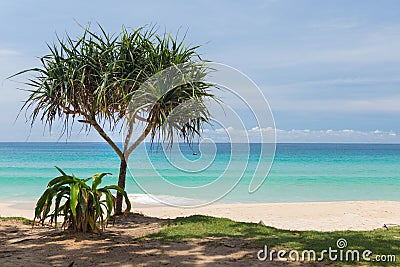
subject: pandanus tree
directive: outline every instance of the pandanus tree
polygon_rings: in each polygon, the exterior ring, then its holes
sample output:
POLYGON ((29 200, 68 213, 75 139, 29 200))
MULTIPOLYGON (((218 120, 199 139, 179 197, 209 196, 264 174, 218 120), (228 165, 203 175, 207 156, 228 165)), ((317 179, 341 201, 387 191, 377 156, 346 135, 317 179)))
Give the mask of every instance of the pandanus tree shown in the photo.
MULTIPOLYGON (((202 125, 209 122, 209 113, 205 104, 208 98, 214 97, 210 92, 211 85, 203 81, 209 71, 202 67, 189 67, 189 72, 174 71, 182 76, 177 78, 184 81, 187 75, 197 77, 186 83, 180 81, 177 87, 166 91, 151 87, 155 90, 142 90, 144 83, 165 69, 181 66, 201 66, 202 60, 197 52, 198 46, 186 46, 183 39, 166 34, 159 35, 154 28, 140 28, 136 30, 122 28, 122 32, 116 35, 110 35, 99 25, 98 32, 86 28, 80 38, 73 39, 68 35, 64 38, 57 38, 57 42, 48 46, 49 54, 42 57, 40 67, 25 70, 15 75, 19 75, 28 72, 33 73, 26 83, 29 87, 29 95, 20 111, 25 110, 27 119, 32 125, 39 120, 51 129, 54 123, 58 121, 63 125, 61 134, 69 135, 73 126, 78 123, 84 124, 84 131, 95 130, 111 147, 120 159, 119 187, 125 189, 128 158, 138 145, 148 138, 152 143, 162 137, 162 141, 174 142, 174 133, 180 135, 186 141, 191 142, 194 136, 201 134, 202 125), (192 100, 196 102, 193 116, 182 119, 168 120, 168 116, 184 103, 192 100), (127 130, 121 146, 113 139, 110 133, 122 131, 125 126, 127 130), (139 122, 145 126, 143 132, 137 136, 133 135, 135 124, 139 122)), ((116 213, 122 213, 122 196, 118 191, 116 202, 116 213)), ((167 80, 171 77, 161 76, 167 80)))

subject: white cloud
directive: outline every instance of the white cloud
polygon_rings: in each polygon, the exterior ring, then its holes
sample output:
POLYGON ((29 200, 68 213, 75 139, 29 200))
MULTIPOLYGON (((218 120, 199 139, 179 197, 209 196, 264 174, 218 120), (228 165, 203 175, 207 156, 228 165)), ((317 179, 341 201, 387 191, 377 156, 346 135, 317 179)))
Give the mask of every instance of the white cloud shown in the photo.
POLYGON ((395 83, 400 82, 400 76, 394 76, 392 77, 383 77, 385 78, 379 77, 358 77, 343 79, 333 79, 313 80, 298 82, 282 84, 272 87, 274 88, 283 90, 293 88, 307 88, 319 86, 342 85, 369 85, 374 84, 391 83, 395 83))
POLYGON ((320 64, 341 64, 360 64, 369 65, 372 69, 374 64, 392 62, 396 63, 400 61, 400 56, 398 49, 400 42, 399 31, 400 33, 400 25, 372 27, 358 27, 357 22, 351 21, 333 21, 328 23, 318 22, 319 26, 318 29, 314 26, 303 27, 298 33, 291 32, 291 42, 288 42, 279 35, 277 37, 280 42, 262 43, 253 43, 242 47, 243 51, 238 51, 238 47, 225 47, 220 53, 223 58, 234 58, 236 62, 250 62, 247 69, 254 65, 265 70, 293 67, 297 68, 305 65, 309 66, 312 65, 314 70, 320 67, 320 64))
POLYGON ((269 98, 269 102, 273 110, 296 111, 306 111, 321 112, 319 111, 346 113, 359 112, 374 113, 378 114, 387 113, 395 114, 400 113, 400 95, 388 95, 382 97, 374 96, 356 99, 331 99, 324 97, 319 97, 312 99, 303 98, 303 99, 278 96, 269 98))
POLYGON ((0 56, 16 55, 19 55, 20 53, 18 51, 9 49, 0 49, 0 56))
MULTIPOLYGON (((392 131, 387 132, 379 130, 365 131, 359 131, 351 129, 335 130, 331 129, 325 130, 295 129, 290 130, 276 129, 277 142, 285 143, 286 142, 290 143, 294 142, 300 143, 304 142, 305 143, 358 143, 400 143, 400 139, 396 132, 392 131)), ((264 128, 255 127, 245 131, 241 130, 237 130, 230 126, 226 131, 221 128, 215 130, 211 129, 207 129, 204 137, 212 139, 215 142, 227 142, 227 131, 231 138, 237 142, 247 142, 247 138, 252 142, 260 142, 260 134, 262 134, 267 143, 273 140, 274 129, 270 127, 264 128)))

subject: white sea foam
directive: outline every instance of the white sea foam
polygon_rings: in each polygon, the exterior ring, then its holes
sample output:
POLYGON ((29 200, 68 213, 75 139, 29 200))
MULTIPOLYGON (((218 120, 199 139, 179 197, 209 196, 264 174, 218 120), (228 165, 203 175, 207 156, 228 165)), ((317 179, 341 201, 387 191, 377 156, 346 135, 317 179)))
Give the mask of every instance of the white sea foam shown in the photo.
POLYGON ((141 194, 129 194, 128 196, 131 201, 131 202, 140 204, 155 205, 161 205, 164 203, 171 203, 175 205, 181 205, 185 206, 186 205, 199 203, 199 200, 189 198, 172 196, 168 195, 163 195, 141 194))

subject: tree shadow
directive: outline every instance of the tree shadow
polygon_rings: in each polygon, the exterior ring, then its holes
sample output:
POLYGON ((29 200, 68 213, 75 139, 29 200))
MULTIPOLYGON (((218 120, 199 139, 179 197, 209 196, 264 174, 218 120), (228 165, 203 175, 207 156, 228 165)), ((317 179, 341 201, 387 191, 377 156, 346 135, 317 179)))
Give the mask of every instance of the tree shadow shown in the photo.
MULTIPOLYGON (((222 220, 204 216, 195 216, 174 220, 164 220, 136 214, 131 214, 127 216, 115 218, 102 235, 92 234, 81 234, 73 232, 40 227, 32 228, 17 222, 0 223, 0 266, 7 266, 315 266, 315 264, 269 261, 258 261, 256 254, 266 243, 270 246, 283 249, 291 246, 307 249, 321 246, 325 247, 338 237, 342 237, 342 233, 334 232, 328 235, 319 235, 314 232, 297 232, 280 230, 259 225, 238 223, 230 220, 222 221, 223 225, 212 225, 222 220), (185 224, 192 224, 199 231, 187 231, 180 236, 174 235, 173 228, 185 224), (170 224, 169 228, 164 228, 165 224, 170 224), (225 231, 220 231, 222 226, 225 231)), ((386 247, 398 252, 400 246, 383 233, 381 238, 362 243, 373 246, 381 242, 388 242, 386 247)), ((367 238, 367 232, 358 234, 346 232, 348 241, 355 242, 367 238)))
MULTIPOLYGON (((317 259, 320 256, 322 251, 331 248, 338 251, 343 250, 345 254, 347 250, 358 250, 360 254, 361 263, 369 264, 366 261, 362 262, 362 252, 369 250, 373 253, 370 258, 373 259, 377 255, 396 255, 397 262, 389 262, 383 263, 371 262, 370 265, 375 266, 398 266, 400 258, 400 228, 380 229, 372 231, 338 231, 328 232, 306 231, 294 231, 277 229, 259 224, 235 222, 231 220, 198 215, 194 216, 178 218, 170 224, 178 229, 182 225, 190 229, 188 225, 195 227, 203 226, 201 231, 197 230, 189 231, 176 230, 172 227, 149 235, 152 238, 156 239, 174 241, 193 239, 197 239, 206 236, 210 238, 218 238, 229 245, 236 246, 248 249, 259 249, 267 245, 270 251, 273 249, 277 251, 282 250, 288 252, 293 249, 301 252, 305 250, 315 250, 317 259), (345 239, 346 245, 344 248, 339 248, 337 242, 342 239, 345 239)), ((325 255, 323 262, 325 264, 335 264, 325 255)), ((358 263, 350 260, 353 266, 358 263)), ((345 257, 342 262, 347 263, 345 257)))

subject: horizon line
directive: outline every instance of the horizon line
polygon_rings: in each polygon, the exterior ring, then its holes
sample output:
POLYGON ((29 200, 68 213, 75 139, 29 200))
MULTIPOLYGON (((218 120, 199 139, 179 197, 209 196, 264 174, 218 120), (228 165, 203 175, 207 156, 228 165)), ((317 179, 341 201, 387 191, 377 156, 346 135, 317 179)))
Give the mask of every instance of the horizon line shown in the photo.
MULTIPOLYGON (((215 142, 215 144, 362 144, 366 145, 369 144, 374 145, 372 144, 379 145, 400 145, 400 143, 396 143, 376 142, 281 142, 271 143, 251 142, 215 142)), ((101 143, 108 144, 107 142, 103 141, 0 141, 0 144, 13 143, 101 143)), ((187 144, 189 143, 183 142, 177 142, 180 144, 187 144)), ((152 144, 160 144, 163 142, 155 142, 152 144)), ((144 142, 144 144, 151 144, 151 142, 144 142)), ((122 142, 114 142, 117 144, 122 144, 122 142)), ((193 144, 194 144, 199 142, 193 142, 193 144)))

